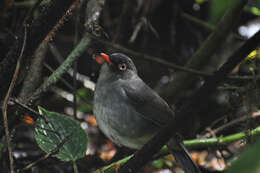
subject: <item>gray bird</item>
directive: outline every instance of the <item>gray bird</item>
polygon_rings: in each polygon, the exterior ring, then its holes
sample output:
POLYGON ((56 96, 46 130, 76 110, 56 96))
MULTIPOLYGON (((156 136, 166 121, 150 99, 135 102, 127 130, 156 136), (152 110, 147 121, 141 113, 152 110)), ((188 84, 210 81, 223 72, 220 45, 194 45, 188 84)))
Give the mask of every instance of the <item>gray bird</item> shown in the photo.
MULTIPOLYGON (((173 118, 174 114, 166 102, 154 91, 147 85, 143 81, 137 74, 137 70, 132 60, 127 56, 121 53, 114 53, 109 56, 101 52, 100 56, 107 62, 102 65, 99 77, 96 86, 94 96, 94 107, 93 111, 100 129, 110 140, 120 146, 125 146, 134 149, 139 149, 173 118)), ((175 157, 186 173, 196 173, 200 172, 197 166, 193 161, 181 143, 174 140, 172 149, 175 157)))

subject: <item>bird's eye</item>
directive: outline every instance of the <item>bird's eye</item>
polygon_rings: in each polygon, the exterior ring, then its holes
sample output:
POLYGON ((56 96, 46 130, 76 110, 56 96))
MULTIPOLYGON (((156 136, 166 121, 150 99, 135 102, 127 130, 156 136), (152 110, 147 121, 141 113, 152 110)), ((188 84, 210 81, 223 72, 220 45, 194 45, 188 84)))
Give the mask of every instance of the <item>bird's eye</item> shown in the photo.
POLYGON ((118 69, 121 71, 125 71, 127 69, 127 65, 124 63, 120 64, 118 64, 118 69))

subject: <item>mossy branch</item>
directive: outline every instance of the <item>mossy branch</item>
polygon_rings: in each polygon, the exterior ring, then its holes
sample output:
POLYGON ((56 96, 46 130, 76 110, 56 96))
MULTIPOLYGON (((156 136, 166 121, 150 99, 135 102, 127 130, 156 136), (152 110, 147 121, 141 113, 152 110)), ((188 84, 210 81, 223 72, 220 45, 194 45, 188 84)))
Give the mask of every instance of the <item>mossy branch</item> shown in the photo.
MULTIPOLYGON (((260 126, 252 130, 248 130, 247 132, 241 132, 237 133, 227 136, 224 137, 222 136, 216 138, 200 139, 185 140, 184 143, 185 147, 186 147, 189 149, 193 149, 213 147, 216 148, 220 146, 227 145, 231 143, 239 140, 243 140, 249 137, 251 138, 255 138, 259 137, 260 133, 260 126)), ((117 165, 122 164, 128 161, 134 155, 131 155, 109 165, 99 169, 94 172, 97 173, 98 173, 110 170, 110 169, 114 169, 116 166, 117 165)), ((163 147, 162 151, 167 150, 167 147, 163 147)))
POLYGON ((232 143, 232 142, 248 138, 248 137, 252 138, 258 137, 260 134, 260 126, 252 130, 249 130, 245 132, 241 132, 237 133, 227 136, 224 137, 222 136, 216 138, 200 139, 199 139, 188 140, 184 141, 185 148, 186 147, 190 149, 198 148, 215 147, 226 145, 232 143))
POLYGON ((90 39, 85 35, 78 44, 75 48, 69 55, 66 59, 51 75, 33 94, 29 99, 30 102, 32 102, 38 99, 42 93, 47 91, 48 88, 56 83, 62 76, 72 65, 74 61, 78 58, 85 52, 87 48, 90 44, 91 43, 91 39, 90 39))
MULTIPOLYGON (((218 24, 215 29, 203 43, 200 47, 193 55, 186 64, 185 66, 192 69, 202 69, 208 65, 212 59, 214 54, 215 54, 219 47, 223 43, 233 27, 237 22, 239 18, 241 12, 243 8, 247 1, 239 1, 227 11, 218 24)), ((180 98, 182 93, 193 88, 193 84, 198 80, 196 76, 185 72, 181 72, 177 75, 175 80, 166 86, 164 88, 161 92, 160 95, 172 103, 176 103, 180 98)), ((216 70, 219 67, 215 65, 215 66, 211 68, 216 70)))

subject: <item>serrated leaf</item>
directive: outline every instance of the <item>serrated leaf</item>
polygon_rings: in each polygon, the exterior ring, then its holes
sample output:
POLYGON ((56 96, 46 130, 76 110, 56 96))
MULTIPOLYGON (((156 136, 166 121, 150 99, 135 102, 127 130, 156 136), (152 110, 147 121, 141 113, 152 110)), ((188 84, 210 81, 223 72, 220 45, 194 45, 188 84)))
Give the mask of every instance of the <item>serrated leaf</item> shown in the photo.
POLYGON ((78 122, 69 117, 65 115, 54 112, 50 112, 40 107, 39 106, 39 111, 48 121, 47 125, 42 118, 38 118, 36 122, 37 126, 35 129, 35 133, 34 135, 37 143, 41 149, 47 153, 49 153, 55 149, 59 144, 61 144, 64 139, 70 135, 71 135, 62 146, 57 154, 53 155, 61 160, 66 162, 71 161, 75 161, 80 158, 84 157, 86 152, 88 140, 87 135, 78 122))

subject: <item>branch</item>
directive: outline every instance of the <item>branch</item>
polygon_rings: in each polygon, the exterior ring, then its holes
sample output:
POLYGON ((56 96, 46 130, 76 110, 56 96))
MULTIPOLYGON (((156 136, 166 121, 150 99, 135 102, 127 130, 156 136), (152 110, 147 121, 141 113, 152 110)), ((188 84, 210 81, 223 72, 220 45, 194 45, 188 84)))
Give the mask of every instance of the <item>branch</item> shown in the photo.
POLYGON ((28 28, 24 27, 24 32, 23 45, 19 56, 17 62, 15 72, 14 72, 12 80, 9 87, 6 95, 4 99, 2 110, 3 115, 4 123, 5 134, 8 151, 9 154, 10 170, 11 173, 14 173, 14 163, 12 149, 11 144, 11 140, 9 132, 8 122, 7 113, 8 102, 14 88, 16 80, 18 76, 24 51, 25 49, 27 37, 27 29, 28 28))
MULTIPOLYGON (((69 87, 67 88, 71 91, 69 92, 73 92, 73 88, 74 89, 69 82, 68 82, 63 78, 61 76, 59 80, 67 87, 69 87)), ((89 104, 89 101, 83 96, 78 93, 77 92, 77 97, 78 97, 87 104, 89 104)), ((52 73, 54 73, 54 71, 49 65, 45 63, 44 66, 52 73)), ((55 89, 57 92, 56 88, 55 89)), ((79 75, 78 73, 77 75, 79 75)))
POLYGON ((184 143, 185 147, 189 148, 189 149, 213 147, 224 146, 231 143, 236 141, 245 139, 249 137, 259 137, 260 133, 260 126, 252 130, 249 130, 245 132, 236 133, 228 136, 223 137, 211 138, 205 139, 201 139, 185 140, 184 143))
POLYGON ((78 44, 75 48, 61 65, 57 68, 55 72, 51 74, 51 76, 37 89, 29 99, 30 102, 34 102, 36 100, 40 97, 42 93, 47 91, 51 85, 55 84, 61 77, 71 66, 75 60, 81 56, 86 50, 86 48, 90 45, 91 41, 86 35, 85 35, 78 44))
POLYGON ((38 112, 26 105, 22 103, 17 99, 13 98, 10 98, 10 100, 14 102, 16 104, 28 111, 29 111, 33 114, 41 118, 45 121, 46 124, 48 124, 48 121, 46 117, 42 115, 38 112))
MULTIPOLYGON (((187 13, 183 12, 182 11, 181 16, 182 18, 190 21, 200 26, 201 26, 209 32, 214 32, 215 28, 216 30, 215 26, 202 20, 191 15, 187 13)), ((232 33, 232 36, 235 36, 233 37, 240 40, 244 40, 243 41, 247 39, 235 33, 232 33)))
POLYGON ((143 165, 147 163, 154 154, 159 151, 162 146, 176 133, 180 133, 185 136, 191 133, 191 130, 194 130, 193 133, 199 128, 204 126, 211 121, 211 117, 200 113, 207 107, 207 98, 209 94, 215 91, 217 85, 223 82, 225 76, 230 73, 235 66, 241 61, 253 50, 259 45, 260 35, 260 30, 251 38, 238 50, 232 55, 229 59, 214 75, 214 76, 207 79, 204 84, 184 105, 176 114, 175 118, 165 127, 159 131, 156 135, 137 152, 126 164, 119 168, 119 172, 124 172, 138 171, 143 165), (199 120, 200 124, 197 124, 199 120))
POLYGON ((251 114, 253 115, 248 116, 250 115, 245 115, 231 121, 227 123, 226 123, 219 127, 215 129, 210 129, 210 132, 205 134, 206 135, 201 136, 201 138, 207 138, 211 136, 213 135, 211 134, 216 134, 228 128, 230 128, 249 119, 259 118, 260 114, 259 115, 259 111, 258 111, 254 113, 251 114))
MULTIPOLYGON (((236 141, 241 140, 243 140, 249 137, 255 138, 259 137, 260 133, 260 126, 252 130, 250 130, 246 132, 241 132, 233 134, 228 136, 222 137, 213 138, 203 139, 199 139, 185 140, 184 143, 185 147, 187 147, 187 149, 204 149, 210 147, 214 147, 224 146, 236 141)), ((109 169, 113 168, 117 165, 122 165, 133 157, 133 155, 130 155, 126 157, 109 165, 99 169, 94 172, 94 173, 98 173, 107 171, 109 169)), ((160 151, 167 151, 167 147, 165 147, 160 151)))
POLYGON ((207 76, 207 77, 211 76, 211 74, 197 70, 196 70, 178 65, 175 64, 164 60, 162 58, 148 55, 131 50, 122 46, 118 44, 112 43, 101 39, 92 35, 89 35, 90 38, 95 40, 101 43, 106 46, 108 46, 130 55, 134 57, 135 58, 140 58, 154 62, 165 66, 169 68, 170 68, 187 72, 192 73, 196 75, 207 76))
MULTIPOLYGON (((129 55, 133 56, 133 58, 138 58, 150 61, 155 63, 160 64, 171 69, 178 70, 183 72, 187 72, 192 74, 193 75, 201 76, 204 77, 208 77, 213 76, 213 73, 207 72, 202 71, 183 66, 164 60, 164 58, 160 57, 153 56, 137 52, 133 50, 127 48, 118 44, 107 41, 97 37, 89 34, 88 37, 106 46, 111 47, 115 49, 125 53, 129 55)), ((260 75, 252 76, 246 76, 234 75, 230 75, 226 78, 233 80, 250 80, 259 79, 260 77, 260 75)))
POLYGON ((42 64, 46 56, 48 48, 46 42, 42 42, 38 48, 35 52, 32 59, 29 70, 25 78, 20 92, 19 93, 18 98, 19 100, 23 100, 32 94, 33 90, 34 92, 36 88, 37 89, 42 82, 43 81, 42 76, 42 69, 43 65, 42 64))
POLYGON ((122 11, 119 18, 119 21, 115 29, 115 34, 113 38, 113 42, 121 43, 123 40, 122 36, 128 35, 130 33, 130 29, 129 25, 131 25, 131 22, 130 22, 133 15, 133 13, 134 5, 135 1, 130 0, 124 0, 123 3, 122 11))
MULTIPOLYGON (((82 55, 91 44, 92 43, 90 38, 89 38, 87 33, 85 33, 85 34, 74 50, 73 50, 63 63, 64 64, 60 65, 58 69, 44 82, 42 86, 37 89, 29 99, 30 102, 32 102, 39 98, 42 93, 48 90, 49 87, 57 82, 61 77, 72 65, 74 61, 82 55)), ((93 34, 98 35, 100 27, 98 24, 103 5, 104 5, 104 0, 100 0, 98 1, 94 0, 90 0, 87 5, 87 10, 88 8, 86 21, 85 25, 87 31, 93 34)))
MULTIPOLYGON (((72 133, 71 133, 63 139, 52 151, 46 154, 35 161, 29 164, 22 169, 23 171, 26 170, 30 169, 41 161, 45 160, 50 157, 58 153, 60 148, 67 142, 72 135, 72 133)), ((20 172, 19 170, 18 172, 20 172)))
MULTIPOLYGON (((28 34, 26 44, 26 48, 23 55, 25 57, 24 61, 28 58, 30 58, 39 45, 43 40, 48 33, 62 16, 63 16, 65 12, 74 1, 75 0, 70 0, 62 1, 58 0, 54 0, 49 3, 44 12, 40 14, 38 18, 33 21, 31 25, 27 26, 28 34)), ((23 45, 23 27, 21 27, 17 34, 16 32, 17 37, 9 51, 4 59, 0 63, 0 81, 6 84, 0 86, 0 101, 6 92, 8 85, 11 80, 11 75, 13 74, 17 60, 19 56, 20 51, 23 45)))
MULTIPOLYGON (((245 0, 241 1, 237 1, 237 3, 225 13, 221 20, 216 27, 213 33, 205 40, 197 51, 193 55, 186 64, 186 67, 193 69, 203 69, 209 63, 216 51, 219 47, 224 42, 226 37, 227 37, 231 30, 238 20, 241 12, 246 2, 245 0)), ((179 98, 181 97, 182 93, 190 89, 194 84, 198 80, 196 76, 186 73, 182 72, 177 74, 175 80, 164 87, 160 94, 164 98, 172 103, 176 103, 179 98)), ((214 69, 218 69, 218 66, 215 66, 214 69)))

